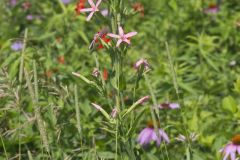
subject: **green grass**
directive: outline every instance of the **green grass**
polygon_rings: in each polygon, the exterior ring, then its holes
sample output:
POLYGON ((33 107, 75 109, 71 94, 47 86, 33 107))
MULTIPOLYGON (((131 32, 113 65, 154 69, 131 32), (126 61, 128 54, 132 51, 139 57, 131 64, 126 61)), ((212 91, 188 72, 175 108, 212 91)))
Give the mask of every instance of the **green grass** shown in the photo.
MULTIPOLYGON (((30 1, 31 7, 25 11, 22 6, 25 0, 19 0, 16 6, 11 6, 7 0, 0 2, 0 138, 0 159, 37 159, 62 159, 66 160, 75 159, 137 159, 162 159, 166 160, 179 159, 194 160, 223 159, 219 151, 225 144, 230 142, 232 137, 240 132, 239 128, 240 108, 239 102, 240 86, 239 68, 240 52, 240 8, 238 0, 221 1, 219 13, 213 14, 206 14, 203 10, 216 1, 206 1, 154 0, 150 2, 146 0, 133 1, 121 0, 110 0, 102 1, 100 8, 109 10, 109 17, 104 17, 99 13, 95 14, 89 23, 86 19, 87 14, 81 13, 77 16, 74 10, 77 1, 72 0, 70 4, 64 5, 61 0, 46 1, 30 1), (137 35, 131 38, 131 45, 120 45, 120 49, 115 47, 116 42, 113 38, 109 44, 100 39, 98 43, 103 43, 104 48, 89 50, 89 46, 95 34, 105 27, 112 33, 118 33, 117 25, 123 26, 125 32, 138 31, 137 35), (137 143, 138 134, 146 127, 149 120, 153 120, 154 129, 163 128, 170 138, 169 144, 163 142, 159 147, 153 142, 146 148, 137 143), (175 102, 180 104, 181 108, 176 110, 161 110, 153 107, 163 102, 175 102), (142 57, 148 60, 151 70, 146 72, 143 67, 137 72, 132 65, 142 57), (180 133, 189 138, 192 132, 198 135, 196 141, 189 139, 185 142, 180 142, 175 139, 180 133), (132 6, 135 2, 140 2, 144 8, 144 16, 134 10, 132 6), (11 47, 12 43, 19 40, 23 42, 23 48, 19 51, 13 51, 11 47), (150 95, 150 100, 141 105, 135 102, 146 95, 150 95), (100 76, 97 78, 91 75, 94 67, 99 69, 100 76), (111 118, 111 112, 115 107, 118 111, 117 118, 111 118), (25 18, 29 13, 39 18, 30 21, 25 18), (90 104, 95 103, 103 107, 99 111, 90 104), (104 70, 108 71, 107 81, 105 75, 104 70), (59 59, 64 56, 64 63, 59 59)), ((85 7, 89 6, 86 1, 85 7)))

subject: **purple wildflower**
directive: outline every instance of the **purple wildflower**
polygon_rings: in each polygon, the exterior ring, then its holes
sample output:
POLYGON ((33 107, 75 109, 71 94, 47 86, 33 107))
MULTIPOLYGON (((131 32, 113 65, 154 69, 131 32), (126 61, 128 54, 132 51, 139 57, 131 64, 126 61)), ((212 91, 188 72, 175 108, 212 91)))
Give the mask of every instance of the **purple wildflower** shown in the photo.
POLYGON ((155 141, 159 147, 159 145, 160 145, 162 141, 166 141, 164 142, 169 143, 170 141, 168 136, 165 132, 164 130, 160 129, 158 129, 159 134, 156 133, 153 126, 152 122, 150 122, 149 124, 148 122, 148 127, 144 128, 140 133, 137 140, 140 145, 144 146, 148 145, 151 141, 155 141))
POLYGON ((120 26, 118 27, 119 35, 114 34, 112 33, 108 33, 107 35, 113 38, 117 38, 118 40, 116 46, 116 47, 120 47, 118 46, 123 42, 128 43, 126 44, 130 44, 130 42, 129 38, 131 38, 131 37, 136 35, 138 33, 136 32, 130 32, 126 34, 124 34, 123 28, 120 26))
POLYGON ((108 16, 108 12, 109 14, 108 9, 103 9, 102 11, 101 9, 101 13, 104 17, 108 16))
POLYGON ((30 21, 34 19, 34 16, 30 14, 26 16, 26 19, 30 21))
POLYGON ((11 48, 12 50, 17 51, 21 50, 23 47, 23 43, 20 41, 15 41, 17 42, 12 43, 11 48))
POLYGON ((143 64, 145 70, 148 70, 149 68, 149 64, 147 60, 145 59, 141 59, 139 60, 134 64, 134 68, 138 70, 143 64))
POLYGON ((9 0, 10 5, 12 6, 16 6, 17 2, 17 0, 9 0))
POLYGON ((159 107, 157 108, 162 109, 176 109, 180 108, 180 105, 177 103, 163 103, 157 106, 159 107))
POLYGON ((230 160, 235 160, 236 158, 236 154, 239 154, 240 156, 240 135, 238 135, 240 134, 236 135, 232 138, 232 142, 228 143, 225 147, 220 150, 220 153, 221 151, 224 155, 224 156, 223 160, 228 160, 229 156, 230 158, 230 160))
POLYGON ((66 5, 70 3, 72 1, 70 0, 61 0, 63 4, 64 3, 66 5))

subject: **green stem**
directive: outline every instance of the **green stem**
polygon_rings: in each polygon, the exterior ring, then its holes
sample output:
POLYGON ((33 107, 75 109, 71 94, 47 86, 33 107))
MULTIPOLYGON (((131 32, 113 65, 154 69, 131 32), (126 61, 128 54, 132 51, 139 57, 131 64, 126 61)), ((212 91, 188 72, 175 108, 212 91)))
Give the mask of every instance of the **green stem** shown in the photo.
MULTIPOLYGON (((176 72, 174 68, 173 62, 169 48, 168 44, 169 43, 165 42, 167 54, 168 59, 170 68, 172 74, 172 78, 176 94, 178 99, 178 103, 180 104, 180 100, 179 91, 178 87, 177 76, 176 72)), ((188 138, 187 139, 188 144, 187 144, 191 150, 191 143, 189 139, 189 135, 187 131, 187 125, 185 124, 184 115, 182 108, 181 106, 180 110, 183 123, 183 128, 184 126, 185 133, 188 138)))
POLYGON ((5 146, 1 133, 0 134, 1 142, 3 146, 5 156, 7 160, 8 160, 8 158, 5 146))
MULTIPOLYGON (((156 132, 158 137, 160 137, 158 130, 158 127, 156 122, 157 122, 156 120, 158 119, 159 124, 160 124, 160 120, 159 113, 158 109, 156 108, 157 104, 157 100, 150 82, 146 74, 144 74, 144 77, 146 82, 152 98, 154 106, 152 107, 150 107, 151 115, 153 119, 153 123, 155 132, 156 132), (156 119, 155 113, 157 116, 157 117, 156 119), (154 111, 155 109, 155 112, 154 111)), ((166 151, 167 159, 169 160, 168 152, 166 147, 166 143, 164 141, 164 146, 166 151)))

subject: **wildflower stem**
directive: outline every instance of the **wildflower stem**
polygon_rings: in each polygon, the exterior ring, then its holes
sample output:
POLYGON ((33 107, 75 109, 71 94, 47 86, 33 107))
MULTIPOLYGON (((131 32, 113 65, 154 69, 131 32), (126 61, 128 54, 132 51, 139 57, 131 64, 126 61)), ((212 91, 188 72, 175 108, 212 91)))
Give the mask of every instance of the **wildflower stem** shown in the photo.
MULTIPOLYGON (((165 43, 167 54, 169 64, 172 75, 172 78, 174 86, 178 100, 179 105, 180 104, 180 100, 179 91, 178 87, 177 76, 176 72, 174 68, 173 62, 169 48, 169 46, 167 42, 165 42, 165 43)), ((189 139, 189 135, 187 131, 187 125, 185 124, 183 113, 184 115, 182 108, 184 107, 181 107, 180 110, 182 116, 181 116, 183 121, 183 125, 185 132, 185 133, 187 136, 188 137, 187 140, 189 149, 191 150, 191 143, 189 139)))
POLYGON ((23 77, 24 62, 24 57, 27 40, 28 31, 27 27, 25 30, 23 43, 23 47, 21 53, 20 67, 19 74, 19 79, 20 85, 21 85, 23 77))
POLYGON ((66 13, 66 8, 61 0, 58 0, 58 2, 60 6, 64 13, 66 13))
POLYGON ((37 76, 36 65, 35 61, 33 61, 34 75, 34 89, 33 89, 29 75, 26 69, 24 69, 24 71, 26 79, 29 92, 30 96, 31 97, 34 108, 34 110, 37 121, 38 126, 44 147, 49 155, 50 151, 48 143, 46 131, 44 126, 43 121, 41 117, 40 112, 38 105, 38 93, 37 76))
MULTIPOLYGON (((158 131, 157 122, 156 124, 157 120, 156 122, 157 118, 159 118, 158 119, 160 125, 160 121, 159 112, 156 107, 157 105, 157 101, 156 97, 154 93, 154 91, 146 74, 143 74, 148 87, 150 93, 153 101, 154 107, 155 108, 151 107, 150 108, 151 114, 153 121, 154 129, 157 134, 158 138, 160 136, 158 131), (155 114, 156 113, 157 116, 158 117, 156 118, 155 114), (154 111, 155 109, 155 112, 154 111)), ((167 159, 169 160, 168 152, 166 147, 166 143, 164 142, 165 149, 166 151, 167 159)))
POLYGON ((8 157, 5 145, 2 137, 1 132, 0 135, 1 141, 3 148, 6 160, 8 160, 8 157))
POLYGON ((78 98, 77 85, 74 86, 74 90, 75 104, 76 117, 77 123, 77 127, 80 137, 80 138, 82 141, 81 136, 81 129, 80 114, 79 107, 78 98))

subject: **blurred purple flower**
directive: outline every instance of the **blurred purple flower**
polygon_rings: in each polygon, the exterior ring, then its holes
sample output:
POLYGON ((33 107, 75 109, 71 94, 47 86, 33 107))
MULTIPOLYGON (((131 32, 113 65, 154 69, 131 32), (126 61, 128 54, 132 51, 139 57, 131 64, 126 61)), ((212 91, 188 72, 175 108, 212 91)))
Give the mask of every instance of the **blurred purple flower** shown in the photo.
POLYGON ((12 50, 17 51, 21 50, 23 47, 23 43, 20 41, 15 41, 17 42, 12 43, 11 48, 12 50))
POLYGON ((102 11, 101 9, 101 13, 104 17, 108 16, 108 12, 109 14, 108 9, 103 9, 102 11))
POLYGON ((112 33, 106 34, 109 36, 113 38, 117 38, 118 40, 116 46, 116 47, 120 47, 118 46, 123 42, 127 42, 125 43, 130 44, 130 42, 129 38, 131 38, 131 37, 136 35, 138 33, 136 32, 130 32, 126 34, 125 35, 123 29, 120 25, 118 28, 119 34, 120 35, 117 35, 112 33))
POLYGON ((143 129, 140 133, 137 140, 139 144, 141 144, 143 146, 148 145, 151 141, 155 141, 159 147, 159 145, 160 145, 162 141, 166 141, 164 142, 169 143, 169 138, 167 134, 161 129, 158 129, 159 134, 156 134, 153 127, 147 127, 143 129))
POLYGON ((180 105, 177 103, 163 103, 157 106, 159 107, 157 108, 162 109, 176 109, 180 108, 180 105))
POLYGON ((30 21, 34 19, 34 16, 30 14, 26 16, 26 19, 30 21))
POLYGON ((65 5, 70 3, 72 1, 70 0, 61 0, 63 4, 64 2, 65 5))
POLYGON ((98 68, 94 68, 92 72, 92 74, 94 77, 98 77, 99 76, 99 72, 98 68))
POLYGON ((139 60, 134 64, 134 68, 137 69, 138 69, 143 65, 145 70, 148 70, 149 68, 149 64, 147 60, 145 59, 141 59, 139 60))
POLYGON ((219 151, 221 152, 225 155, 224 156, 223 160, 229 160, 227 159, 236 160, 236 153, 240 155, 240 135, 236 135, 232 138, 232 142, 228 144, 223 148, 219 151))
POLYGON ((15 6, 17 4, 17 0, 9 0, 9 2, 11 6, 15 6))

